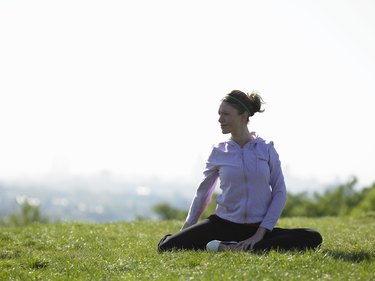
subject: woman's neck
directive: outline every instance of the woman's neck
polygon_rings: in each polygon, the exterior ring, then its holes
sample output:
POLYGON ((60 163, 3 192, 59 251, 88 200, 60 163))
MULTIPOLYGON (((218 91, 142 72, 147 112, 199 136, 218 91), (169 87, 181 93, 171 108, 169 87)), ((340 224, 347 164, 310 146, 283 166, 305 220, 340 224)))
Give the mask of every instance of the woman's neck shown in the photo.
POLYGON ((241 134, 232 134, 231 139, 241 146, 242 147, 247 143, 253 139, 249 131, 247 130, 241 134))

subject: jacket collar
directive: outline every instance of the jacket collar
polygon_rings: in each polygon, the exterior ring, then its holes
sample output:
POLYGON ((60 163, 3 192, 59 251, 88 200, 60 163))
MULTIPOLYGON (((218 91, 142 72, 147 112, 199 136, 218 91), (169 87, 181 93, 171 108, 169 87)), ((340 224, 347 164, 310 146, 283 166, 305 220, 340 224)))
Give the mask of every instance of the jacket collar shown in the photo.
MULTIPOLYGON (((244 148, 251 145, 252 146, 256 144, 261 142, 265 142, 264 139, 263 139, 256 134, 256 132, 252 132, 250 133, 251 137, 251 140, 244 145, 243 148, 244 148)), ((229 139, 228 142, 228 144, 238 147, 240 147, 240 145, 233 140, 231 139, 229 139)))

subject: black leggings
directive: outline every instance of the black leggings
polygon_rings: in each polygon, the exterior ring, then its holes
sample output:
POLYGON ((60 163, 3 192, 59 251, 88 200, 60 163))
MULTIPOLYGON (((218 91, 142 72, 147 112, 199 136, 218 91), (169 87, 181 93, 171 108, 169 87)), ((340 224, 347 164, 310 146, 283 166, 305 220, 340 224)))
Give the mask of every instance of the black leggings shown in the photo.
MULTIPOLYGON (((173 235, 167 235, 161 239, 158 245, 159 252, 174 250, 205 250, 207 243, 213 240, 228 241, 242 241, 254 235, 258 228, 259 224, 241 224, 235 223, 222 219, 216 215, 211 215, 210 217, 173 235)), ((303 228, 283 229, 285 228, 274 228, 272 231, 268 231, 262 240, 254 245, 253 251, 267 251, 272 249, 287 250, 299 250, 314 249, 322 243, 322 236, 317 232, 311 229, 303 228)))

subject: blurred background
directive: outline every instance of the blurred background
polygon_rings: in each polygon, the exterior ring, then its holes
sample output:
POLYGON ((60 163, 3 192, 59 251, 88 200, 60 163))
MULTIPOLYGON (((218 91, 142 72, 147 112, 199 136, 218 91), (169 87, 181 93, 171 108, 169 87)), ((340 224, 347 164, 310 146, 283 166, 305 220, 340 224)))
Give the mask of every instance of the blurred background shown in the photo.
POLYGON ((174 1, 170 0, 110 1, 1 1, 0 7, 0 217, 8 219, 23 206, 28 206, 53 220, 78 220, 98 222, 129 220, 159 217, 154 207, 162 205, 186 211, 201 179, 207 156, 213 144, 228 137, 220 132, 217 111, 221 98, 233 89, 249 92, 257 89, 266 102, 265 112, 254 116, 248 126, 266 140, 273 140, 280 155, 289 193, 316 200, 344 186, 350 194, 365 196, 364 190, 370 190, 375 180, 373 161, 375 157, 375 135, 372 123, 375 118, 374 104, 375 84, 375 3, 369 0, 297 1, 174 1))

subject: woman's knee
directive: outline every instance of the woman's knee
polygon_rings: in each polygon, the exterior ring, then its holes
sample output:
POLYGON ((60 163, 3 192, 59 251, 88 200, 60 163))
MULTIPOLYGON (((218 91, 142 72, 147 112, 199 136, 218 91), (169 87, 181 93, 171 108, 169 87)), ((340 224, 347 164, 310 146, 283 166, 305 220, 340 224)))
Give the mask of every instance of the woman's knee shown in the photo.
POLYGON ((314 249, 315 248, 322 244, 323 240, 323 238, 319 232, 315 230, 311 229, 309 229, 309 233, 311 238, 310 237, 311 245, 314 249))
POLYGON ((303 233, 300 234, 302 234, 300 238, 302 245, 304 245, 304 248, 309 249, 314 249, 321 245, 323 241, 323 239, 320 233, 317 231, 313 229, 307 228, 302 228, 299 230, 303 233))

